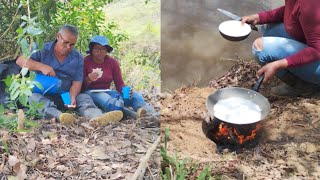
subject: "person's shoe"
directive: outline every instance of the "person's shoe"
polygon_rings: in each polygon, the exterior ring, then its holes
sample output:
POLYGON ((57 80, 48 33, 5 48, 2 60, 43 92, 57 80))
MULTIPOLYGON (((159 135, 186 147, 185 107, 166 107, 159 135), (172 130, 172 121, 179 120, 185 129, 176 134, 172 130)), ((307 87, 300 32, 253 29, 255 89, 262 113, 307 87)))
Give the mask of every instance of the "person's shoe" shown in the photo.
POLYGON ((147 112, 144 108, 139 108, 137 111, 137 119, 141 118, 142 117, 146 116, 147 112))
POLYGON ((60 122, 60 124, 67 125, 68 125, 72 124, 76 122, 76 119, 74 115, 70 113, 62 113, 59 118, 60 122))
POLYGON ((116 110, 118 111, 114 111, 108 112, 96 118, 91 119, 90 122, 91 123, 95 125, 107 125, 109 123, 114 122, 114 123, 118 122, 123 118, 123 114, 122 111, 116 110))
POLYGON ((304 90, 294 88, 284 83, 281 83, 281 84, 272 88, 271 89, 271 94, 275 96, 286 97, 296 97, 300 96, 305 97, 311 96, 315 91, 314 90, 309 88, 307 89, 302 89, 304 90))

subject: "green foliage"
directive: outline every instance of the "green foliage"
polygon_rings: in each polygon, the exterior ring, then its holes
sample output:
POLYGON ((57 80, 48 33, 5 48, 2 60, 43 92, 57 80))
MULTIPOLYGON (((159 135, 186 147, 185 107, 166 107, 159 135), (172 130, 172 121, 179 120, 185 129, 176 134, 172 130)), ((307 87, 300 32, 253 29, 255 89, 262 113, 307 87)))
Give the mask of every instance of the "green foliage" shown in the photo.
MULTIPOLYGON (((174 156, 169 155, 167 151, 167 146, 169 138, 169 129, 165 127, 164 140, 164 148, 162 145, 160 148, 160 154, 162 158, 161 165, 161 178, 164 180, 183 180, 194 174, 198 168, 198 164, 196 164, 192 163, 192 161, 185 158, 181 161, 178 156, 177 151, 174 156)), ((210 167, 206 166, 202 172, 199 175, 197 179, 200 180, 209 180, 213 179, 210 173, 210 167)))
POLYGON ((26 117, 24 124, 25 130, 17 130, 18 122, 18 118, 16 114, 1 114, 0 117, 0 128, 6 129, 7 131, 12 132, 30 132, 29 128, 30 129, 34 127, 39 127, 39 124, 36 122, 30 119, 29 120, 27 115, 27 119, 26 117))
POLYGON ((105 24, 105 16, 103 10, 106 3, 112 1, 100 0, 75 0, 67 2, 57 2, 57 12, 53 18, 52 21, 53 26, 59 27, 65 24, 70 24, 74 25, 79 28, 80 37, 77 43, 77 49, 84 53, 87 49, 91 38, 95 35, 101 34, 107 36, 110 40, 111 45, 115 48, 117 48, 120 42, 124 41, 128 39, 126 35, 120 33, 115 35, 113 32, 118 29, 118 25, 116 23, 112 22, 105 24))
POLYGON ((44 109, 43 108, 44 103, 43 102, 39 103, 38 103, 34 101, 32 101, 32 103, 27 105, 28 109, 26 112, 26 115, 27 119, 33 120, 38 119, 42 117, 42 115, 38 113, 38 110, 44 109))
POLYGON ((160 1, 155 0, 153 1, 149 1, 146 5, 144 0, 120 0, 111 4, 106 7, 106 16, 112 21, 119 23, 119 28, 125 30, 126 34, 128 34, 129 40, 122 43, 116 51, 111 54, 114 56, 120 61, 123 78, 126 84, 131 85, 136 90, 159 92, 161 83, 160 78, 160 1), (137 9, 142 9, 142 11, 137 11, 137 9))
POLYGON ((16 130, 18 124, 17 121, 17 115, 9 115, 1 114, 0 117, 0 128, 3 128, 9 131, 10 132, 12 132, 16 130))
POLYGON ((27 106, 27 103, 28 97, 32 95, 32 90, 34 86, 35 83, 40 89, 44 88, 39 83, 32 81, 35 77, 35 73, 34 72, 30 72, 30 76, 26 77, 28 70, 27 68, 22 68, 21 72, 20 74, 8 76, 3 80, 6 86, 6 90, 10 95, 11 108, 13 109, 17 109, 17 99, 23 106, 27 106))
MULTIPOLYGON (((35 73, 30 71, 29 76, 27 76, 29 69, 23 66, 20 73, 16 75, 12 74, 11 76, 8 76, 3 80, 6 86, 6 90, 9 94, 10 99, 9 108, 17 110, 18 108, 17 102, 27 107, 38 107, 42 106, 41 104, 37 105, 34 104, 28 105, 28 99, 32 94, 32 90, 35 85, 42 89, 42 86, 38 83, 34 82, 35 73)), ((27 15, 20 16, 22 21, 20 27, 15 31, 18 33, 17 37, 17 41, 21 49, 23 55, 27 60, 31 55, 32 53, 36 52, 38 47, 37 44, 41 47, 43 46, 43 40, 39 37, 43 32, 39 25, 36 21, 37 17, 31 17, 31 12, 29 6, 29 0, 20 2, 27 7, 27 15)), ((17 119, 17 115, 8 115, 4 114, 4 110, 0 110, 2 111, 0 119, 0 126, 10 131, 16 131, 17 126, 18 124, 17 119)), ((29 120, 25 120, 25 127, 28 128, 36 126, 38 124, 29 120)), ((34 110, 31 108, 29 115, 35 115, 34 110)))
POLYGON ((211 169, 209 165, 208 164, 200 174, 197 179, 198 180, 211 180, 214 178, 211 177, 210 170, 211 169))
POLYGON ((10 152, 9 147, 7 143, 3 138, 1 141, 1 142, 4 147, 6 154, 7 155, 9 155, 10 152))

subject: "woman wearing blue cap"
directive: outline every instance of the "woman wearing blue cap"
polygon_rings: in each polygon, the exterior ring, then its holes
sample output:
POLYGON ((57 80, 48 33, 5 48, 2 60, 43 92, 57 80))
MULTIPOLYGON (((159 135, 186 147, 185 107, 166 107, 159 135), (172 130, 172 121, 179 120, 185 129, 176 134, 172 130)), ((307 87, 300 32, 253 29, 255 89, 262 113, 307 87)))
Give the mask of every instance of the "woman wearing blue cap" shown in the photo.
POLYGON ((91 40, 89 44, 89 55, 84 58, 84 78, 83 87, 87 94, 89 94, 97 105, 101 107, 106 111, 123 110, 124 114, 133 118, 139 118, 149 113, 153 113, 154 109, 145 102, 143 96, 139 93, 133 92, 129 99, 124 99, 122 91, 125 86, 121 73, 120 67, 117 61, 113 58, 108 55, 113 49, 109 44, 108 39, 103 36, 94 36, 91 40), (116 90, 112 90, 103 92, 92 91, 94 90, 109 89, 112 82, 116 85, 116 90), (131 106, 136 113, 133 113, 123 106, 131 106))

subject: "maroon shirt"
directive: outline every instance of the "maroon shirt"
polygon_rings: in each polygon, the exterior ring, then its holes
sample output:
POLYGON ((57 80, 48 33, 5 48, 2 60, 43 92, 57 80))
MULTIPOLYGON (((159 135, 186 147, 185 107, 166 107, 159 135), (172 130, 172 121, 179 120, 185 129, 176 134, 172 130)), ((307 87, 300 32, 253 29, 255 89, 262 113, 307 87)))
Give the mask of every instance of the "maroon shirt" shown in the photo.
POLYGON ((91 73, 95 68, 100 68, 103 72, 102 77, 98 78, 96 81, 89 83, 85 81, 84 80, 83 87, 85 90, 90 89, 109 89, 112 82, 113 80, 116 87, 117 91, 122 92, 122 87, 125 86, 125 85, 122 78, 120 67, 117 61, 109 56, 105 57, 104 63, 100 64, 95 63, 93 60, 91 55, 90 55, 84 58, 84 77, 86 78, 90 72, 91 73))
POLYGON ((307 44, 308 47, 286 58, 288 62, 289 67, 305 64, 316 60, 320 60, 320 0, 285 0, 285 6, 269 11, 259 13, 260 24, 272 23, 283 22, 286 30, 288 34, 297 40, 303 43, 307 44))

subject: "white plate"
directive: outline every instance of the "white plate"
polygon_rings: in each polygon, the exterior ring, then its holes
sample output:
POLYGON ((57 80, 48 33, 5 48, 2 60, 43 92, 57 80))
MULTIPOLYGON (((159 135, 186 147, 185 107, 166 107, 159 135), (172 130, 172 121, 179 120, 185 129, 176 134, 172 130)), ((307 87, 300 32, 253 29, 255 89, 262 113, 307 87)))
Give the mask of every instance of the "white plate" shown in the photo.
POLYGON ((223 22, 219 26, 219 31, 228 36, 233 37, 242 37, 248 35, 251 31, 251 27, 247 24, 246 23, 243 25, 242 26, 241 21, 231 20, 223 22))
POLYGON ((107 92, 112 90, 109 89, 92 89, 94 90, 89 90, 89 91, 94 93, 97 92, 107 92))

